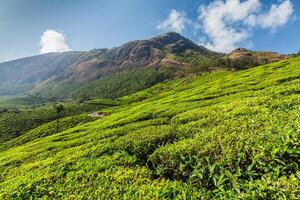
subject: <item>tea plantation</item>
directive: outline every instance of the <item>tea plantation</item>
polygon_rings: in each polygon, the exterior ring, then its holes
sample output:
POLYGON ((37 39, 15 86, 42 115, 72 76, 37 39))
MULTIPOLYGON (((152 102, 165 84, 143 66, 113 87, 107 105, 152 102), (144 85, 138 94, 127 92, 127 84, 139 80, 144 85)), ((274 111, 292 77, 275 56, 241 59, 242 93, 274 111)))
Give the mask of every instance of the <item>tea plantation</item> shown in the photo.
POLYGON ((0 143, 0 199, 300 199, 300 56, 280 62, 240 71, 222 71, 158 84, 148 89, 120 98, 120 106, 103 108, 100 112, 107 113, 105 117, 92 121, 82 119, 82 123, 64 127, 59 134, 47 129, 48 124, 37 127, 12 140, 0 143))
MULTIPOLYGON (((29 130, 37 127, 45 123, 51 122, 57 118, 57 115, 55 111, 52 106, 41 106, 34 109, 23 109, 0 111, 0 144, 6 141, 14 138, 24 134, 29 130)), ((79 105, 76 103, 64 103, 65 109, 60 115, 60 117, 75 116, 73 118, 76 122, 76 115, 83 113, 87 113, 98 109, 106 107, 108 105, 103 105, 103 100, 102 102, 90 103, 89 102, 83 105, 79 105)))

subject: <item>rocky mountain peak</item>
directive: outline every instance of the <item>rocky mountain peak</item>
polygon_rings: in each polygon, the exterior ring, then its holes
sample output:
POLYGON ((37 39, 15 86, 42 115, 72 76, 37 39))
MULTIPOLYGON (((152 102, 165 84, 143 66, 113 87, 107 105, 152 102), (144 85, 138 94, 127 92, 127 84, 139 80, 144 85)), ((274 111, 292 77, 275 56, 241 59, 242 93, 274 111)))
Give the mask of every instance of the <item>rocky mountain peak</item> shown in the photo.
POLYGON ((162 59, 166 57, 166 55, 171 54, 183 54, 192 53, 207 54, 212 52, 209 50, 192 42, 192 41, 184 37, 177 33, 173 32, 169 32, 149 39, 132 41, 125 44, 119 47, 114 48, 106 51, 104 56, 106 60, 112 60, 115 62, 111 65, 117 65, 121 67, 131 67, 152 65, 156 65, 160 63, 162 59))

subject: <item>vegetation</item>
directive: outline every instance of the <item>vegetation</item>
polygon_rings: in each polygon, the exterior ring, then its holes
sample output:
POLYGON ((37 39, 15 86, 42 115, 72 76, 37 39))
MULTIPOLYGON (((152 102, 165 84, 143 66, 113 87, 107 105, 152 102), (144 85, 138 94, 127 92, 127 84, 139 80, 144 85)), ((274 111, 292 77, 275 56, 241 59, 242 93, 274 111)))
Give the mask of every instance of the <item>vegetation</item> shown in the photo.
POLYGON ((59 99, 74 99, 80 101, 85 101, 97 98, 108 99, 113 99, 127 95, 150 87, 157 83, 161 82, 168 78, 169 76, 166 70, 162 70, 151 68, 139 68, 135 69, 131 69, 123 72, 116 73, 112 75, 109 75, 83 85, 75 82, 62 81, 57 83, 46 86, 40 93, 43 98, 53 101, 59 99))
POLYGON ((184 71, 185 69, 184 74, 188 73, 189 74, 199 73, 203 73, 212 71, 228 69, 232 69, 236 70, 247 69, 258 65, 258 62, 250 58, 242 58, 232 59, 218 55, 215 56, 203 57, 196 55, 191 54, 193 55, 185 56, 175 56, 176 60, 188 63, 189 65, 188 67, 183 69, 184 71))
POLYGON ((0 199, 122 199, 300 199, 300 193, 300 147, 299 143, 300 127, 300 57, 241 71, 222 71, 211 73, 205 73, 201 76, 186 78, 158 84, 150 88, 116 100, 118 106, 102 108, 101 112, 110 113, 104 117, 95 121, 81 124, 69 129, 65 128, 58 134, 51 133, 40 138, 34 133, 42 128, 33 129, 30 133, 31 139, 24 142, 22 136, 13 140, 16 145, 6 146, 11 140, 0 144, 7 147, 0 150, 0 199))
POLYGON ((8 84, 2 83, 0 85, 0 96, 9 95, 14 95, 23 93, 31 89, 32 89, 33 85, 31 84, 10 84, 12 83, 8 84))
MULTIPOLYGON (((35 109, 28 109, 24 110, 16 109, 11 110, 3 109, 0 113, 0 143, 20 136, 29 130, 37 127, 45 123, 50 122, 57 119, 57 111, 50 106, 45 106, 43 107, 38 107, 35 109)), ((93 111, 97 111, 97 110, 108 106, 104 105, 100 102, 96 102, 88 103, 81 105, 71 103, 65 103, 65 110, 60 113, 60 117, 73 116, 78 114, 85 113, 93 111)))
POLYGON ((296 53, 289 54, 286 56, 292 57, 296 57, 300 56, 300 50, 296 53))
POLYGON ((192 74, 197 73, 201 73, 219 70, 229 69, 234 70, 241 70, 278 61, 285 59, 286 57, 274 52, 255 51, 251 51, 246 49, 239 49, 235 50, 228 55, 220 54, 208 54, 204 56, 200 56, 196 54, 182 55, 169 55, 169 58, 175 60, 190 64, 185 68, 183 68, 184 74, 188 73, 192 74))
POLYGON ((16 95, 28 93, 31 90, 37 86, 37 82, 41 82, 56 74, 61 74, 63 70, 67 68, 76 63, 81 62, 89 58, 90 56, 88 52, 80 52, 68 51, 70 52, 58 53, 52 53, 29 57, 2 63, 0 63, 0 95, 16 95))
POLYGON ((60 117, 61 111, 62 113, 65 109, 63 105, 61 104, 56 104, 52 107, 55 109, 56 113, 56 133, 60 132, 59 131, 59 123, 60 117))
POLYGON ((59 82, 53 83, 43 87, 42 90, 35 91, 31 92, 35 95, 36 93, 40 93, 42 96, 42 97, 51 101, 55 101, 60 100, 67 99, 69 98, 72 91, 76 90, 76 88, 80 87, 80 84, 75 82, 65 81, 61 81, 59 82))
POLYGON ((166 79, 168 77, 165 71, 161 70, 158 70, 150 68, 143 68, 141 69, 130 70, 125 72, 119 73, 105 77, 92 82, 87 85, 80 87, 73 92, 72 97, 76 99, 86 100, 98 98, 105 98, 112 99, 124 96, 147 88, 166 79))
POLYGON ((39 96, 35 95, 31 95, 27 94, 29 95, 17 96, 19 97, 9 96, 0 98, 0 109, 15 109, 13 110, 20 109, 33 108, 33 109, 50 103, 49 99, 45 99, 39 96))
MULTIPOLYGON (((35 128, 16 138, 10 140, 0 145, 0 151, 2 151, 8 149, 12 147, 18 146, 37 139, 40 138, 55 134, 57 133, 57 123, 54 119, 54 121, 47 123, 44 124, 35 128)), ((76 115, 62 118, 60 119, 60 123, 59 130, 62 131, 72 128, 78 125, 97 120, 98 119, 94 117, 90 117, 85 114, 79 114, 81 115, 76 115)))

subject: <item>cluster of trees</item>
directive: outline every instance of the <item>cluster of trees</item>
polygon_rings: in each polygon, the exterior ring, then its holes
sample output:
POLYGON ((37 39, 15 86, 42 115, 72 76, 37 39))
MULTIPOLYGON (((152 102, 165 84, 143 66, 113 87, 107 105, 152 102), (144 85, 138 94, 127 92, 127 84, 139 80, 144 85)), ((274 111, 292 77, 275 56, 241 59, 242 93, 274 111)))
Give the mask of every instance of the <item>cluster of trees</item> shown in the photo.
POLYGON ((59 123, 60 117, 61 111, 62 113, 65 109, 65 107, 61 104, 55 104, 53 107, 56 113, 56 133, 60 132, 59 131, 59 123))
POLYGON ((167 71, 153 68, 146 68, 142 67, 140 68, 130 69, 125 71, 110 75, 93 81, 84 85, 79 84, 81 83, 68 82, 64 82, 64 81, 50 85, 38 93, 32 94, 32 97, 37 100, 37 103, 51 102, 55 102, 60 100, 69 99, 77 100, 80 102, 89 100, 97 98, 112 99, 127 95, 144 89, 150 87, 156 83, 164 81, 169 76, 167 71))
POLYGON ((300 56, 300 50, 296 53, 290 54, 287 56, 294 57, 300 56))
POLYGON ((6 113, 10 111, 6 108, 0 108, 0 115, 2 113, 6 113))
POLYGON ((168 77, 167 73, 165 71, 151 68, 142 68, 140 69, 133 69, 126 72, 122 72, 99 79, 92 82, 87 85, 77 88, 72 94, 72 99, 77 99, 81 101, 84 101, 96 98, 105 98, 112 99, 127 95, 144 89, 164 80, 168 77))
POLYGON ((204 57, 197 55, 192 55, 188 56, 177 56, 176 58, 177 60, 189 63, 189 68, 190 72, 197 73, 205 72, 210 71, 216 68, 238 69, 247 69, 247 68, 259 65, 260 63, 265 64, 267 63, 267 60, 262 60, 258 61, 250 58, 244 57, 236 59, 231 59, 227 57, 221 56, 216 56, 204 57))
POLYGON ((64 105, 60 104, 56 104, 53 106, 38 107, 35 109, 26 109, 22 110, 17 108, 12 110, 12 109, 9 110, 4 108, 0 114, 0 143, 11 139, 19 136, 23 134, 29 130, 37 127, 41 125, 52 121, 56 121, 56 131, 59 132, 61 124, 60 122, 60 118, 77 115, 79 114, 86 113, 93 111, 98 110, 106 106, 99 104, 87 104, 81 105, 70 103, 65 103, 64 105))

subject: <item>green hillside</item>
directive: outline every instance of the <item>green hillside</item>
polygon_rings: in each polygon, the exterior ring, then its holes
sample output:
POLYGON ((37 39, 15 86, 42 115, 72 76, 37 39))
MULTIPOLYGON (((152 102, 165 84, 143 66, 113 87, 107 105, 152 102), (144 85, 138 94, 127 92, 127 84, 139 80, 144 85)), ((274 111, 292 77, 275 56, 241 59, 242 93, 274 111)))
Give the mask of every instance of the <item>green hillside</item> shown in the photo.
MULTIPOLYGON (((35 109, 13 110, 0 110, 0 144, 4 142, 12 139, 21 135, 22 135, 31 129, 35 128, 41 125, 52 121, 56 119, 57 117, 56 111, 54 110, 52 106, 42 106, 35 109)), ((60 112, 60 117, 75 116, 82 113, 88 113, 97 110, 101 108, 107 107, 107 105, 104 105, 103 102, 98 102, 94 103, 90 102, 92 103, 87 103, 83 105, 79 105, 74 103, 65 103, 65 109, 61 114, 60 112)))
POLYGON ((51 131, 43 134, 43 127, 38 127, 13 140, 0 144, 0 199, 150 199, 300 199, 300 56, 288 60, 240 71, 224 71, 205 74, 201 76, 160 83, 148 89, 120 98, 120 106, 104 108, 100 111, 107 114, 98 120, 64 128, 63 132, 54 135, 51 131), (29 140, 24 140, 27 133, 29 140))
POLYGON ((97 98, 101 98, 112 99, 124 96, 150 87, 157 83, 161 82, 168 78, 168 74, 166 70, 150 68, 139 68, 137 69, 133 69, 111 75, 106 76, 90 82, 85 84, 81 84, 61 83, 51 85, 41 92, 40 93, 43 97, 50 98, 65 98, 81 100, 88 100, 97 98))
POLYGON ((62 53, 52 53, 29 57, 2 63, 0 63, 0 95, 10 95, 23 94, 29 91, 34 88, 35 83, 48 78, 52 76, 56 76, 67 68, 73 64, 83 61, 90 58, 90 53, 86 52, 66 52, 62 53))

